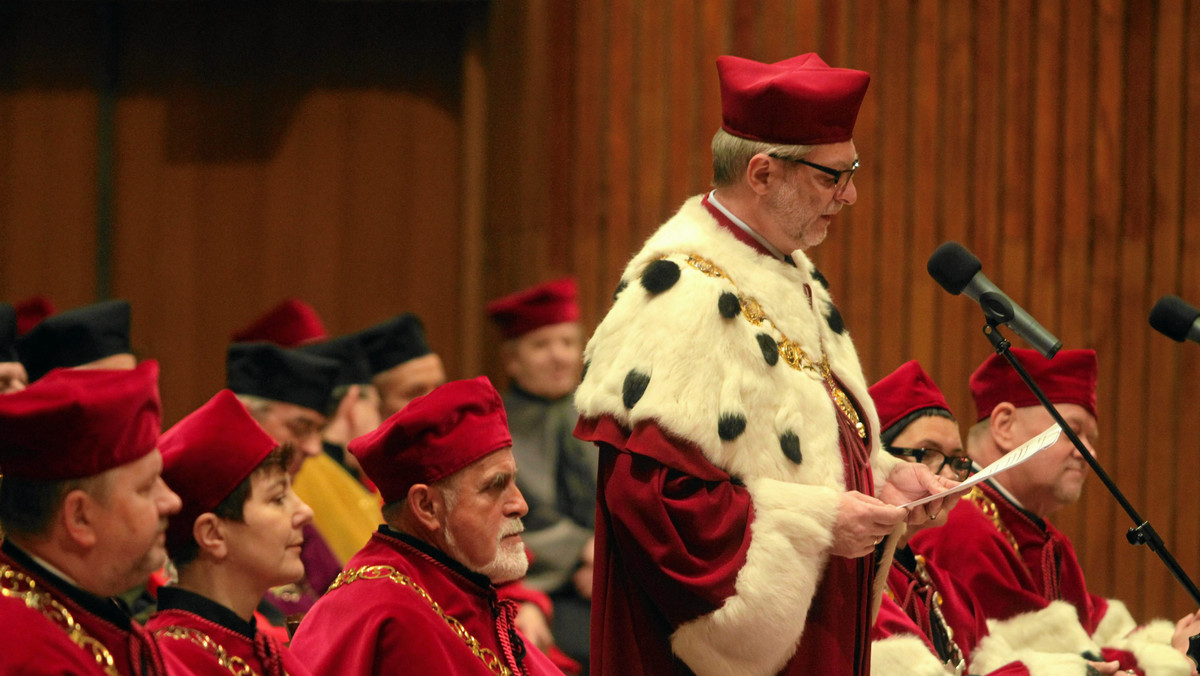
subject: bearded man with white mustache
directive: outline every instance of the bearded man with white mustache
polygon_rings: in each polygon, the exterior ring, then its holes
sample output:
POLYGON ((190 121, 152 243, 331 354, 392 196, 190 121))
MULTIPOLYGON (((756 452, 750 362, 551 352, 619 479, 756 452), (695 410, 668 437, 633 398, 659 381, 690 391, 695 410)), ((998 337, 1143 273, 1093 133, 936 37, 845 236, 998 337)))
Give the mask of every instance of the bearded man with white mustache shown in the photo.
POLYGON ((514 480, 517 470, 506 415, 499 395, 486 377, 448 383, 408 404, 371 433, 351 442, 349 448, 383 496, 385 522, 305 617, 291 644, 292 652, 304 660, 314 674, 478 673, 561 674, 542 652, 524 639, 514 622, 518 607, 513 600, 498 598, 495 585, 523 577, 528 563, 521 534, 528 507, 514 480))

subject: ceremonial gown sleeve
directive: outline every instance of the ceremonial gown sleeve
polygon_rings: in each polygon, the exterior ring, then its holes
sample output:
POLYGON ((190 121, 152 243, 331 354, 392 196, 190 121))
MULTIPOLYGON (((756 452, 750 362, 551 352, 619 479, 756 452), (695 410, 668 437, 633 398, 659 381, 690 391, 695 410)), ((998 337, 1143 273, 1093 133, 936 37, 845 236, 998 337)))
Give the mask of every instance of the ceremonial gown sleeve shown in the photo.
POLYGON ((104 676, 104 672, 84 649, 74 644, 68 637, 65 629, 58 626, 37 611, 29 608, 19 601, 0 603, 0 676, 104 676))

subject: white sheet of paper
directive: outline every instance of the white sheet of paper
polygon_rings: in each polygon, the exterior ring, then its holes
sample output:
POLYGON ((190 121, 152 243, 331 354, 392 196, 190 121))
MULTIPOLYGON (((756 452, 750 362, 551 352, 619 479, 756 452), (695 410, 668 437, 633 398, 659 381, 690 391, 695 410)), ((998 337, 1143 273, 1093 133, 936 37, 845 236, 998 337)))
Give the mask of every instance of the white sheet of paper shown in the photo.
POLYGON ((1014 467, 1026 461, 1057 442, 1061 434, 1061 430, 1056 423, 1044 431, 1012 451, 1006 454, 1000 459, 962 482, 954 488, 944 492, 922 498, 901 506, 909 508, 926 503, 938 498, 947 496, 967 490, 976 484, 1014 467))

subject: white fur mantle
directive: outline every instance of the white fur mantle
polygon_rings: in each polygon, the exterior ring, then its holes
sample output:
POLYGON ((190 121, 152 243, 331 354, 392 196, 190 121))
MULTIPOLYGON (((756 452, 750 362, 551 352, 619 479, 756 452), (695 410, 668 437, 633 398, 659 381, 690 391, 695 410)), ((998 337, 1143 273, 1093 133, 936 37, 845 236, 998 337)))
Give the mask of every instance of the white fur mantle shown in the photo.
POLYGON ((747 562, 737 576, 734 595, 718 610, 678 627, 671 638, 674 652, 698 674, 768 674, 777 672, 793 655, 828 554, 839 496, 845 487, 836 411, 819 375, 790 368, 782 358, 770 365, 759 340, 762 333, 777 343, 784 334, 816 361, 824 348, 834 373, 859 405, 867 429, 877 484, 896 462, 882 453, 877 439, 878 419, 849 333, 835 334, 825 316, 833 304, 826 289, 813 278, 813 265, 801 251, 793 252, 796 268, 754 251, 718 225, 696 196, 649 239, 622 274, 622 290, 585 349, 586 375, 576 394, 576 406, 584 418, 610 416, 628 430, 643 420, 654 420, 663 431, 694 443, 711 463, 744 482, 755 506, 747 562), (717 308, 724 292, 756 299, 770 321, 755 326, 740 313, 727 318, 717 308), (648 266, 663 258, 679 267, 678 280, 654 294, 645 287, 642 278, 648 266), (628 408, 624 391, 631 371, 649 379, 642 395, 628 408), (721 416, 745 419, 744 432, 724 441, 717 430, 721 416), (728 278, 709 277, 686 263, 690 254, 713 262, 728 278), (796 435, 802 461, 796 463, 782 452, 781 437, 796 435), (814 295, 811 307, 805 287, 814 295))

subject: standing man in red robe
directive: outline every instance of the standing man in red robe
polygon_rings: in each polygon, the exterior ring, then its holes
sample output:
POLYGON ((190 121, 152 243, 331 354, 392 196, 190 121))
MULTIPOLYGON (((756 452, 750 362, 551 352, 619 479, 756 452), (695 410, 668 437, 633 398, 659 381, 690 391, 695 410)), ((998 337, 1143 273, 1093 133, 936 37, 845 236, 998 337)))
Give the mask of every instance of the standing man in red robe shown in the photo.
POLYGON ((514 481, 517 469, 501 398, 485 377, 448 383, 413 401, 374 432, 351 442, 350 450, 383 494, 385 523, 351 561, 301 623, 291 648, 317 675, 359 676, 397 674, 493 674, 526 675, 561 674, 540 651, 525 640, 515 626, 517 603, 498 597, 494 585, 523 577, 528 564, 520 535, 527 506, 514 481))
POLYGON ((851 133, 870 78, 866 72, 829 67, 813 53, 769 65, 726 55, 718 60, 723 122, 713 141, 715 191, 689 199, 627 265, 612 308, 585 348, 585 375, 575 398, 581 417, 575 434, 600 446, 591 650, 593 674, 867 674, 873 607, 872 583, 881 567, 875 548, 907 518, 928 520, 944 507, 941 498, 910 511, 897 506, 949 486, 922 465, 901 463, 880 451, 876 416, 853 344, 822 276, 803 252, 822 241, 838 213, 858 199, 853 176, 859 161, 851 133))
POLYGON ((148 633, 109 597, 142 585, 165 563, 164 533, 168 516, 180 510, 180 500, 161 479, 162 460, 157 448, 161 411, 157 386, 158 364, 150 360, 131 370, 55 369, 23 391, 0 397, 0 524, 7 536, 0 548, 0 675, 74 674, 149 675, 166 674, 160 653, 148 633))

